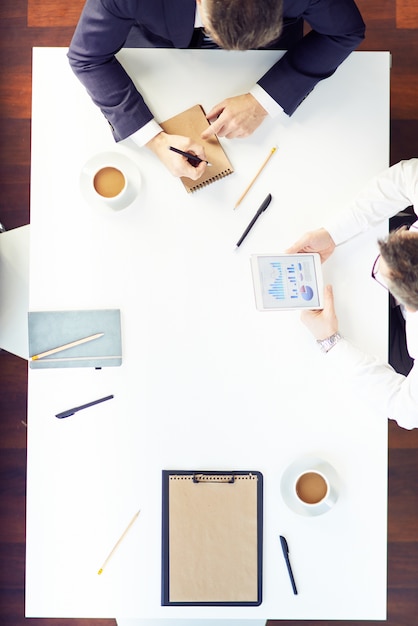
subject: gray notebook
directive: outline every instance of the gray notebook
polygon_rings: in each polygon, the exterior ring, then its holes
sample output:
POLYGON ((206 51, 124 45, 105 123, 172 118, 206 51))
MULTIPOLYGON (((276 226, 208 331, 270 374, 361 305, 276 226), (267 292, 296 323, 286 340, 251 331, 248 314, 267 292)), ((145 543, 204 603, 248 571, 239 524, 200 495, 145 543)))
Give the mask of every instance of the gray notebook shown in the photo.
POLYGON ((82 367, 93 367, 97 368, 121 365, 122 359, 120 309, 104 309, 102 310, 50 311, 28 312, 30 367, 34 369, 82 367), (99 338, 54 353, 31 361, 31 357, 99 333, 104 333, 99 338))

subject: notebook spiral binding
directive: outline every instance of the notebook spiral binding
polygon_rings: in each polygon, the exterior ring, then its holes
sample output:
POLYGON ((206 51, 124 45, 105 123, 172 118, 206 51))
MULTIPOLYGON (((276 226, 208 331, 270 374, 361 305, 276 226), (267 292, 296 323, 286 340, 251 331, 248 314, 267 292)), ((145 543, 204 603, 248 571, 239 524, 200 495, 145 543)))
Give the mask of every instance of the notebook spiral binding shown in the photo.
POLYGON ((189 188, 187 192, 192 193, 208 185, 233 173, 233 170, 229 169, 225 170, 224 170, 216 175, 200 183, 198 183, 192 187, 189 188))
POLYGON ((248 480, 257 480, 257 475, 251 472, 242 474, 238 474, 233 472, 225 474, 224 472, 208 472, 206 473, 200 472, 192 474, 172 474, 169 478, 170 481, 191 481, 195 483, 227 483, 232 484, 237 481, 248 480))
POLYGON ((206 483, 210 482, 215 483, 229 483, 231 484, 235 482, 236 476, 233 474, 193 474, 193 482, 198 483, 206 483))

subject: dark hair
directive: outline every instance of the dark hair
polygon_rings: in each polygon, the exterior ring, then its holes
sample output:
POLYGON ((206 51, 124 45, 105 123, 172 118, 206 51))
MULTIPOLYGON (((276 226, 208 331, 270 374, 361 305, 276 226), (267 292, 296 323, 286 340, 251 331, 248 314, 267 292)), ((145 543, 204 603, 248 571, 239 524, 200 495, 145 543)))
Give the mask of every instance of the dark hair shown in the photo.
POLYGON ((222 48, 232 50, 245 50, 261 48, 278 39, 282 30, 282 0, 207 0, 206 4, 208 24, 206 25, 208 33, 222 48))
POLYGON ((385 240, 378 240, 381 255, 388 267, 389 271, 389 277, 388 286, 392 294, 403 304, 414 311, 418 311, 418 231, 409 231, 404 227, 392 232, 385 240))

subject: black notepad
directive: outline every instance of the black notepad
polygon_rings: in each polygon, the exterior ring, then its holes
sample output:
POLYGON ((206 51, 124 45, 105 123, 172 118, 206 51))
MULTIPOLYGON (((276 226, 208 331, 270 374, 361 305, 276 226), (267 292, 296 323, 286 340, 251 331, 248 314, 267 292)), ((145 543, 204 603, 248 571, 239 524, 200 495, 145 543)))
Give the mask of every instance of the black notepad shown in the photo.
POLYGON ((162 532, 162 605, 220 605, 255 606, 261 604, 262 592, 262 473, 253 471, 243 472, 173 471, 163 471, 162 532))

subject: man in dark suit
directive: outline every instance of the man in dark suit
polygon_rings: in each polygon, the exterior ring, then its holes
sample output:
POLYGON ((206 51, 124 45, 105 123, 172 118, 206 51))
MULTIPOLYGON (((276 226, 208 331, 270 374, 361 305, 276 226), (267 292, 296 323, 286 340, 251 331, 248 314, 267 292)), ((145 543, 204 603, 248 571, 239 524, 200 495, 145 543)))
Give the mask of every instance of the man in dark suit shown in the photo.
MULTIPOLYGON (((244 137, 254 132, 266 116, 291 115, 320 80, 329 77, 364 37, 364 23, 353 0, 207 0, 87 0, 71 43, 68 55, 73 70, 110 123, 116 142, 130 136, 139 145, 145 145, 155 152, 174 175, 198 179, 206 166, 203 162, 196 168, 167 149, 171 141, 154 120, 151 112, 131 80, 114 56, 121 48, 147 45, 172 48, 215 47, 240 50, 261 48, 266 49, 286 49, 287 53, 262 77, 250 92, 227 99, 212 108, 207 115, 212 124, 202 138, 206 139, 212 134, 227 138, 244 137), (303 21, 311 26, 311 31, 303 37, 303 21)), ((203 148, 185 137, 177 140, 176 146, 204 158, 203 148)))

